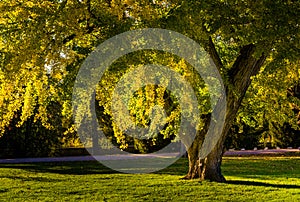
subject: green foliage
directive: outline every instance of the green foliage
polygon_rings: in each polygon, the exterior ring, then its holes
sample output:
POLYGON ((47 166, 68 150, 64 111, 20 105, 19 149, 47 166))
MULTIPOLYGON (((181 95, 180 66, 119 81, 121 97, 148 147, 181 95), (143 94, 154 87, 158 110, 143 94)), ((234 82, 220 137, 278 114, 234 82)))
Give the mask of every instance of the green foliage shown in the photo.
MULTIPOLYGON (((118 24, 118 18, 108 7, 107 3, 98 1, 93 3, 76 1, 0 1, 0 8, 1 13, 0 22, 0 116, 0 136, 6 134, 17 136, 32 132, 32 136, 36 136, 35 141, 51 139, 60 139, 57 148, 61 144, 77 144, 72 118, 71 105, 71 95, 74 80, 81 62, 97 43, 110 34, 115 35, 109 32, 113 30, 123 31, 118 24), (40 132, 33 132, 36 129, 23 131, 29 121, 33 128, 37 127, 40 132), (14 128, 17 133, 5 132, 9 126, 14 128), (53 110, 52 104, 60 106, 58 110, 53 110), (17 123, 14 115, 18 114, 17 123)), ((126 19, 122 23, 122 28, 126 27, 126 19)))
POLYGON ((252 133, 256 134, 256 139, 250 147, 262 147, 268 146, 275 147, 277 146, 282 147, 287 147, 289 146, 298 147, 297 142, 297 130, 299 130, 298 119, 297 114, 294 113, 293 106, 300 106, 300 101, 297 97, 289 96, 288 89, 294 86, 300 80, 298 63, 291 63, 286 61, 280 65, 281 68, 274 69, 273 71, 268 71, 268 65, 275 65, 274 63, 270 62, 262 72, 252 80, 252 84, 248 90, 238 115, 235 127, 239 128, 237 133, 239 133, 238 138, 242 136, 248 137, 250 138, 252 133))
MULTIPOLYGON (((167 66, 171 69, 181 74, 184 79, 189 81, 193 88, 198 99, 199 105, 199 110, 202 114, 206 114, 210 112, 210 106, 208 90, 200 76, 194 73, 195 70, 183 60, 175 56, 157 51, 140 51, 128 55, 115 61, 109 69, 105 73, 97 87, 96 94, 96 99, 100 107, 104 107, 104 111, 102 115, 109 116, 111 120, 111 127, 117 143, 121 148, 126 149, 128 145, 133 144, 141 150, 148 150, 155 145, 161 147, 167 144, 174 139, 178 131, 181 113, 186 113, 181 110, 177 99, 172 92, 168 91, 166 87, 170 81, 164 80, 163 74, 161 77, 161 85, 148 85, 144 87, 139 87, 139 80, 134 82, 130 79, 124 81, 122 92, 128 92, 128 89, 137 86, 138 90, 130 98, 129 105, 126 107, 129 112, 134 124, 138 126, 150 129, 150 133, 146 135, 146 140, 140 141, 136 138, 128 138, 125 131, 130 127, 129 122, 120 126, 114 120, 123 118, 121 113, 120 117, 113 117, 111 106, 116 103, 112 102, 113 95, 116 86, 120 80, 127 73, 143 65, 149 64, 158 64, 167 66), (166 113, 166 123, 162 124, 162 117, 157 113, 158 116, 150 118, 156 106, 160 106, 166 113), (151 134, 153 125, 162 125, 163 129, 157 134, 151 134), (161 140, 166 139, 165 142, 161 140)), ((135 78, 146 76, 147 72, 139 71, 135 78)), ((123 106, 118 106, 117 111, 121 111, 123 106)), ((192 117, 196 120, 200 117, 192 117)), ((101 122, 102 125, 106 123, 101 122)))
MULTIPOLYGON (((44 1, 4 0, 0 4, 0 135, 4 134, 10 124, 23 128, 29 120, 50 131, 60 130, 64 141, 76 138, 72 119, 71 96, 74 81, 81 63, 96 46, 110 37, 132 29, 150 27, 158 27, 177 31, 193 39, 210 51, 209 38, 211 38, 221 62, 218 66, 227 87, 235 93, 236 87, 229 84, 229 72, 241 48, 249 44, 255 45, 255 56, 268 55, 268 64, 254 80, 237 120, 253 127, 262 127, 267 121, 270 131, 275 131, 274 123, 282 127, 285 122, 295 129, 296 125, 288 103, 299 102, 286 97, 286 91, 299 76, 296 76, 297 65, 292 65, 299 60, 299 25, 300 1, 265 0, 261 1, 245 0, 239 2, 234 0, 168 1, 157 0, 153 1, 87 0, 48 0, 44 1), (52 103, 57 103, 61 107, 59 112, 50 110, 52 103), (57 115, 60 119, 54 122, 50 120, 57 115), (20 115, 17 122, 13 119, 16 114, 20 115), (292 79, 286 79, 289 74, 292 79)), ((99 83, 96 98, 104 117, 100 124, 117 144, 124 148, 129 144, 125 134, 117 128, 111 115, 111 96, 115 85, 125 73, 144 64, 155 63, 168 66, 175 71, 180 73, 193 87, 199 100, 199 109, 202 115, 210 112, 210 104, 208 100, 208 91, 199 75, 194 73, 192 68, 184 61, 170 54, 150 51, 145 51, 125 56, 114 64, 99 83)), ((176 133, 180 114, 180 107, 170 93, 160 86, 148 86, 137 90, 128 108, 135 124, 145 127, 149 126, 150 108, 157 104, 163 107, 167 112, 167 124, 161 134, 166 139, 176 133)), ((136 146, 144 144, 140 142, 136 146)))

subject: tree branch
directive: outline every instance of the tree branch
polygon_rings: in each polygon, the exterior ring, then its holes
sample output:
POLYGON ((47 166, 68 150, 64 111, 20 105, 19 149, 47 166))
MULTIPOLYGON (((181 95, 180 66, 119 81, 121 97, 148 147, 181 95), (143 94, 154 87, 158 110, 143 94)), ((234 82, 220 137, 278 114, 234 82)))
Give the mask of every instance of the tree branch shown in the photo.
POLYGON ((248 44, 250 45, 243 46, 240 51, 239 55, 235 61, 232 67, 229 72, 228 72, 231 79, 234 84, 234 79, 241 69, 243 69, 249 61, 248 61, 252 54, 253 54, 254 50, 254 45, 252 44, 248 44))
POLYGON ((207 50, 212 59, 219 71, 220 72, 223 67, 223 65, 218 53, 212 40, 211 36, 209 37, 208 46, 208 50, 207 50))
POLYGON ((234 88, 236 92, 240 94, 239 96, 242 100, 243 96, 251 82, 251 77, 256 75, 258 73, 266 58, 266 55, 263 53, 259 59, 255 58, 253 54, 255 50, 255 46, 253 44, 249 44, 249 45, 244 46, 241 48, 239 56, 238 56, 228 74, 229 79, 230 83, 234 88))

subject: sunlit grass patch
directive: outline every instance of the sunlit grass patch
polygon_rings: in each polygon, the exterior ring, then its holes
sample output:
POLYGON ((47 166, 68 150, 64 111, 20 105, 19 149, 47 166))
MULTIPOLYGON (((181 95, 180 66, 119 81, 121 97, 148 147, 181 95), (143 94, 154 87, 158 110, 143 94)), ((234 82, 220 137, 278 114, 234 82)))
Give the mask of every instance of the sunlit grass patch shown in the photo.
POLYGON ((300 201, 300 158, 298 157, 224 157, 222 169, 228 183, 218 183, 206 181, 202 182, 195 180, 188 181, 180 179, 187 173, 187 159, 181 159, 171 166, 159 172, 148 174, 125 174, 116 172, 109 169, 96 162, 76 162, 54 163, 17 164, 10 164, 0 165, 0 198, 5 201, 83 201, 199 201, 210 201, 214 200, 221 201, 300 201))

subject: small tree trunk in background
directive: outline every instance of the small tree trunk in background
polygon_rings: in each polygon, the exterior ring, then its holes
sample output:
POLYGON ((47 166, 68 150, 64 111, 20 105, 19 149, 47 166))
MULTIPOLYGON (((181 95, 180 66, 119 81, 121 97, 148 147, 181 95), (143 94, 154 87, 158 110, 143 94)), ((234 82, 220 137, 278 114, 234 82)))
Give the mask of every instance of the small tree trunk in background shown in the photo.
MULTIPOLYGON (((199 159, 199 153, 204 139, 204 135, 207 133, 209 126, 209 121, 206 121, 206 125, 204 128, 195 139, 192 145, 188 150, 189 168, 188 174, 185 177, 185 179, 191 179, 200 178, 200 180, 209 180, 218 182, 222 182, 226 181, 224 177, 221 172, 221 168, 222 158, 224 151, 224 145, 226 137, 232 125, 242 101, 249 86, 251 82, 251 77, 258 73, 266 58, 263 54, 259 59, 252 57, 255 47, 251 43, 250 45, 245 46, 240 50, 240 54, 237 58, 233 66, 227 74, 229 81, 225 81, 226 94, 227 98, 227 106, 224 126, 222 132, 221 136, 217 143, 213 149, 208 156, 203 159, 199 159)), ((210 52, 215 62, 217 67, 221 67, 220 61, 215 50, 210 52)))

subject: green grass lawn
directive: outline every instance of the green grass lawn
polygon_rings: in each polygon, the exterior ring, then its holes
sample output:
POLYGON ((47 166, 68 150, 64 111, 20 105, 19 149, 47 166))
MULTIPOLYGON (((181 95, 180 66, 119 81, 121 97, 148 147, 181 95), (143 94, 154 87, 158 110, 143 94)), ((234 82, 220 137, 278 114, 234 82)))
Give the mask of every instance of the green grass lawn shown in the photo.
POLYGON ((300 157, 225 157, 223 163, 223 173, 227 179, 227 183, 216 183, 207 181, 201 182, 197 180, 188 181, 179 179, 184 176, 187 170, 187 159, 181 159, 176 163, 169 167, 159 172, 150 174, 125 174, 114 172, 96 162, 43 163, 27 164, 10 164, 0 165, 0 200, 7 201, 121 201, 235 201, 300 201, 300 157))

